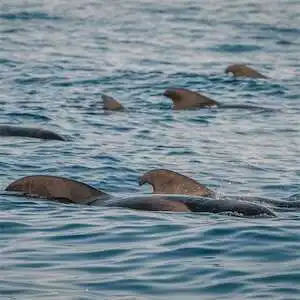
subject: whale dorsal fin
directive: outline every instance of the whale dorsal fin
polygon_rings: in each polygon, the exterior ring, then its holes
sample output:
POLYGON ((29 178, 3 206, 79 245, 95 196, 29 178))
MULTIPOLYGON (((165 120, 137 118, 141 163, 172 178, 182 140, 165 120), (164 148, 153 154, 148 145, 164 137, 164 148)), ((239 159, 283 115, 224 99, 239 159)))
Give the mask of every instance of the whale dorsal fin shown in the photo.
POLYGON ((260 78, 267 78, 267 77, 250 67, 243 64, 231 64, 233 65, 229 65, 225 70, 225 72, 226 74, 231 73, 236 77, 241 77, 260 78))
POLYGON ((139 185, 142 185, 146 183, 150 184, 153 188, 153 193, 160 194, 174 194, 189 195, 208 196, 212 196, 214 193, 203 185, 199 183, 193 179, 181 174, 165 169, 154 169, 142 175, 139 180, 139 185))
POLYGON ((11 191, 23 193, 24 195, 29 196, 45 198, 51 200, 56 200, 60 202, 79 203, 84 204, 88 204, 88 200, 97 197, 105 197, 109 196, 109 195, 95 188, 88 185, 75 180, 57 176, 45 175, 33 175, 21 178, 11 183, 6 187, 5 191, 11 191))
POLYGON ((117 100, 107 95, 102 94, 103 105, 103 109, 110 110, 123 110, 124 108, 117 100))
POLYGON ((215 106, 218 106, 219 104, 218 102, 208 97, 196 92, 181 88, 175 88, 171 89, 167 89, 164 93, 163 95, 169 98, 173 101, 174 104, 173 109, 179 109, 200 108, 215 106))

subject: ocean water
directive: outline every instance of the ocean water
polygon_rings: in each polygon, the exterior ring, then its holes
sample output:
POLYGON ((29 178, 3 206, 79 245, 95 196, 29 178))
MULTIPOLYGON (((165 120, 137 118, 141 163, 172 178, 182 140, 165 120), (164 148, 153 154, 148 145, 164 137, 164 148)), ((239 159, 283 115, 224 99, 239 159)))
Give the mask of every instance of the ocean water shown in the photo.
MULTIPOLYGON (((221 194, 259 196, 277 199, 300 200, 300 62, 300 4, 298 0, 207 1, 103 0, 46 1, 40 0, 0 0, 0 124, 36 126, 55 131, 67 138, 67 142, 0 137, 0 187, 2 191, 12 181, 25 175, 40 174, 60 175, 82 181, 114 195, 151 192, 150 187, 139 187, 137 181, 141 174, 155 168, 166 168, 190 176, 221 194), (198 91, 224 104, 248 104, 276 108, 273 112, 244 110, 208 109, 189 111, 172 111, 170 101, 162 95, 167 87, 182 87, 198 91), (270 79, 235 79, 223 73, 230 63, 246 63, 266 75, 270 79), (124 112, 103 112, 101 93, 115 97, 128 109, 124 112)), ((164 299, 300 299, 300 216, 297 210, 279 211, 276 218, 240 218, 226 215, 148 212, 120 208, 90 207, 52 203, 0 195, 0 299, 79 299, 133 300, 164 299)))

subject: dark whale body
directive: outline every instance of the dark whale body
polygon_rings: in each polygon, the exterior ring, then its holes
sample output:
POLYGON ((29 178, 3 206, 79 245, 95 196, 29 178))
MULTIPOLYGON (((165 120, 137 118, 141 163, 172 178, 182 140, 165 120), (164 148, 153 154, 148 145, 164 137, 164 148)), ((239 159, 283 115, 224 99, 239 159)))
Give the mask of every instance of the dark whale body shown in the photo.
POLYGON ((279 208, 296 209, 300 208, 300 201, 290 200, 278 200, 260 197, 244 196, 240 197, 230 197, 230 199, 234 199, 243 201, 259 203, 260 204, 269 206, 273 208, 279 208))
POLYGON ((260 197, 244 196, 229 196, 219 196, 213 191, 209 189, 205 186, 193 179, 184 175, 170 170, 164 169, 153 169, 143 174, 139 179, 139 185, 149 184, 152 186, 154 194, 180 194, 196 196, 208 196, 218 201, 213 205, 219 204, 219 202, 237 201, 241 201, 242 203, 247 202, 255 203, 261 205, 266 205, 273 209, 280 208, 295 209, 300 208, 300 201, 282 200, 277 200, 260 197))
POLYGON ((6 136, 13 137, 11 136, 18 137, 23 137, 36 138, 48 140, 56 140, 65 141, 65 139, 61 136, 51 131, 38 128, 22 127, 18 126, 4 125, 0 125, 0 136, 6 136))
POLYGON ((143 210, 147 210, 162 211, 162 210, 182 212, 197 212, 216 213, 218 214, 223 213, 244 216, 250 217, 261 216, 275 216, 275 214, 268 208, 258 204, 245 201, 228 199, 226 200, 220 200, 206 197, 179 195, 155 194, 157 195, 149 195, 133 196, 113 199, 104 203, 107 206, 120 207, 143 210))
POLYGON ((237 214, 239 216, 246 216, 250 217, 259 216, 276 216, 270 209, 258 204, 239 200, 218 200, 210 197, 168 194, 162 194, 138 195, 122 197, 114 197, 102 191, 83 183, 70 179, 62 177, 45 175, 34 175, 24 177, 17 180, 8 185, 5 190, 11 192, 18 192, 18 195, 34 197, 65 203, 81 204, 99 206, 120 207, 139 210, 152 211, 194 212, 223 213, 237 214))
POLYGON ((202 94, 187 89, 181 88, 170 88, 165 91, 163 95, 173 101, 173 110, 186 110, 206 108, 214 107, 222 109, 237 109, 256 110, 271 111, 275 111, 275 109, 258 106, 243 104, 224 104, 210 98, 202 94))

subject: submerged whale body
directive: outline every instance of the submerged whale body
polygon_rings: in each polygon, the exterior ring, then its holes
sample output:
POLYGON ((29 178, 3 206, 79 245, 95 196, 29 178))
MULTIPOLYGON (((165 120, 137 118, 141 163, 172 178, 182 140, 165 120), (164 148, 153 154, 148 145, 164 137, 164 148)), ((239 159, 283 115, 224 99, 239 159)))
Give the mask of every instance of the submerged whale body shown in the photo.
POLYGON ((46 175, 34 175, 24 177, 17 180, 8 185, 5 190, 12 192, 18 192, 18 195, 42 198, 58 202, 89 205, 115 207, 120 207, 139 210, 152 211, 192 212, 224 213, 228 213, 251 217, 258 216, 276 216, 269 208, 250 202, 238 200, 219 200, 212 198, 194 195, 174 194, 136 195, 123 197, 114 197, 98 189, 78 181, 62 177, 46 175))
POLYGON ((47 140, 56 140, 65 141, 65 139, 61 136, 51 131, 42 129, 40 128, 34 128, 17 126, 5 125, 0 125, 0 136, 17 137, 22 137, 37 138, 47 140))

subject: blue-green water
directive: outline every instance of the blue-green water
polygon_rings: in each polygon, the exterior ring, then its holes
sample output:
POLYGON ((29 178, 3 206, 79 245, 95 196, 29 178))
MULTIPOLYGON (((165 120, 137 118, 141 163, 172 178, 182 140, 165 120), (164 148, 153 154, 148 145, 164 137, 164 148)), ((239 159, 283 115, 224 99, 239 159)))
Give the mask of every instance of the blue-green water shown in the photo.
MULTIPOLYGON (((47 141, 2 137, 0 141, 0 186, 2 190, 13 180, 25 175, 40 174, 60 175, 83 181, 112 194, 150 192, 149 188, 140 188, 137 183, 138 176, 151 169, 163 167, 188 175, 222 194, 261 196, 276 199, 300 199, 300 167, 299 40, 300 26, 299 1, 220 1, 135 1, 83 1, 1 0, 0 5, 0 111, 0 124, 38 126, 58 132, 68 138, 70 142, 47 141), (191 111, 172 111, 170 101, 161 94, 170 86, 182 87, 201 92, 223 103, 260 105, 280 109, 274 112, 215 109, 191 111), (227 65, 237 62, 247 63, 272 79, 265 80, 241 79, 235 80, 223 73, 227 65), (115 97, 128 108, 127 112, 105 113, 102 109, 101 92, 115 97)), ((0 196, 0 299, 123 299, 300 299, 300 211, 286 211, 271 219, 250 219, 208 214, 155 213, 111 208, 73 206, 5 196, 0 196)))

